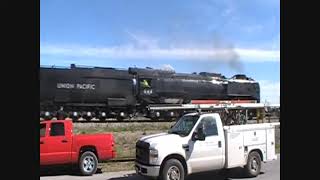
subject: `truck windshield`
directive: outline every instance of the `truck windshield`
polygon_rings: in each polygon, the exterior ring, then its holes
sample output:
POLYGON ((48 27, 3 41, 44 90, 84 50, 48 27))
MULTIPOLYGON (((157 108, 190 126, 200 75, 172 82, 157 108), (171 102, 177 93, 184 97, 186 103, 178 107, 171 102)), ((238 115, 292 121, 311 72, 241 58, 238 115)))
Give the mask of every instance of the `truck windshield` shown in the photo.
POLYGON ((173 134, 177 134, 181 136, 185 136, 189 135, 190 132, 196 123, 199 118, 199 115, 190 116, 190 115, 188 116, 183 116, 168 132, 168 133, 173 134))

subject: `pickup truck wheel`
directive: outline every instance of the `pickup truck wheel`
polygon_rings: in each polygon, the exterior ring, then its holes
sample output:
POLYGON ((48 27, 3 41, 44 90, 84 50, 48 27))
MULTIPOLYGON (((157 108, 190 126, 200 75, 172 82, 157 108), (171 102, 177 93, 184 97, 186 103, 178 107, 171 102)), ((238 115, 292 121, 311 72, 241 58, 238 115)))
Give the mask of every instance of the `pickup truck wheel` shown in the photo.
POLYGON ((184 180, 185 173, 184 168, 180 161, 176 159, 170 159, 166 161, 162 172, 161 173, 161 180, 184 180))
POLYGON ((81 155, 79 163, 79 168, 82 175, 89 176, 93 175, 97 170, 98 161, 96 156, 93 152, 89 151, 86 151, 81 155))
POLYGON ((245 171, 247 176, 252 177, 257 177, 255 176, 259 175, 261 167, 261 158, 258 152, 251 152, 249 155, 246 166, 245 167, 245 171))

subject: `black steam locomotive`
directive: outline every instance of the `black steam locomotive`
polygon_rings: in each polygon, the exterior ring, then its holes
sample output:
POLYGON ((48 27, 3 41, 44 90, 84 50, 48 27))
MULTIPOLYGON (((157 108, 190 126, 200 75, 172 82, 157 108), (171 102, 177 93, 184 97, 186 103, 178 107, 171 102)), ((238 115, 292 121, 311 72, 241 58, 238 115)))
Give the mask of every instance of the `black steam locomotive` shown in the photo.
MULTIPOLYGON (((90 119, 93 117, 100 119, 113 118, 122 119, 137 116, 152 117, 151 113, 146 109, 150 105, 168 105, 187 104, 194 100, 249 100, 260 101, 260 91, 259 84, 254 80, 243 75, 236 75, 228 79, 220 74, 203 72, 196 74, 175 73, 174 71, 148 68, 131 68, 124 70, 112 68, 94 67, 77 67, 72 64, 69 68, 46 67, 40 67, 40 116, 46 119, 54 117, 61 118, 69 117, 73 119, 81 118, 90 119)), ((179 114, 177 111, 173 114, 179 114)))

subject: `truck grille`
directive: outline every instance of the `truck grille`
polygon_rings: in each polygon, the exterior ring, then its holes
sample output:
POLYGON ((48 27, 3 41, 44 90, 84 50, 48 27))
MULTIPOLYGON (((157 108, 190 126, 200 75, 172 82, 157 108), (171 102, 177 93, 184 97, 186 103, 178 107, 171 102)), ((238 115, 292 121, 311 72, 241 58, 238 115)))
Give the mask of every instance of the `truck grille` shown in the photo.
POLYGON ((136 144, 136 161, 142 164, 146 164, 145 165, 149 164, 149 150, 150 144, 143 141, 138 141, 136 144))

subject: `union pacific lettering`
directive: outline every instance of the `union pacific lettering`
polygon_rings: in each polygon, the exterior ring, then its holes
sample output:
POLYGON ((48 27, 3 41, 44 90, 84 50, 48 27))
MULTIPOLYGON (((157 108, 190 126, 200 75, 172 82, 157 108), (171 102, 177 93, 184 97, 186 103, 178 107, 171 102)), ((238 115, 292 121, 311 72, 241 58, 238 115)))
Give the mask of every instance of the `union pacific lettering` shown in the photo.
POLYGON ((95 84, 85 84, 85 83, 83 84, 79 83, 75 84, 71 83, 57 83, 57 88, 60 89, 75 89, 90 90, 95 90, 95 84))

